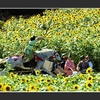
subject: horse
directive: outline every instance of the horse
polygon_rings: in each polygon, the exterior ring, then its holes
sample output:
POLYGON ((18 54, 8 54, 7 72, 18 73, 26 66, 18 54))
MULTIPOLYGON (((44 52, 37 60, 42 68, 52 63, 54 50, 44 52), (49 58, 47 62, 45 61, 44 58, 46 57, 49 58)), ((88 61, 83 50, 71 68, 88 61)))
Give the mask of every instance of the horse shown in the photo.
MULTIPOLYGON (((56 50, 50 49, 41 49, 43 50, 38 51, 40 50, 36 50, 34 54, 35 58, 36 58, 37 62, 36 66, 34 66, 34 70, 41 70, 53 76, 57 76, 56 75, 52 73, 52 72, 47 69, 46 68, 44 65, 45 60, 52 59, 56 59, 57 61, 61 61, 61 59, 60 55, 56 50)), ((2 63, 8 61, 10 63, 12 68, 18 67, 24 69, 33 69, 30 67, 24 66, 25 64, 25 62, 23 62, 24 55, 19 55, 21 56, 16 55, 15 56, 7 57, 1 60, 0 62, 2 63)), ((0 74, 4 73, 5 71, 5 69, 6 71, 8 67, 5 67, 5 68, 0 74)))
POLYGON ((40 70, 41 69, 45 72, 53 76, 54 76, 56 75, 51 72, 52 71, 47 70, 45 66, 44 65, 45 60, 54 59, 58 60, 56 61, 61 61, 61 59, 60 55, 56 50, 48 49, 43 49, 40 51, 35 51, 35 56, 37 59, 37 64, 34 70, 40 70))

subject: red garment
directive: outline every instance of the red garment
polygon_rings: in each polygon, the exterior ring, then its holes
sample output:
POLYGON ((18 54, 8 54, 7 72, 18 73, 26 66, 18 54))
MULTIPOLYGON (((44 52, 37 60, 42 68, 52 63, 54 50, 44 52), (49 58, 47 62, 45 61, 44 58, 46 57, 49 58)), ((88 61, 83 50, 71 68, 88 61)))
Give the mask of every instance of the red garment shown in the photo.
POLYGON ((75 65, 74 65, 74 61, 73 60, 66 60, 65 65, 64 65, 64 70, 67 75, 72 75, 73 74, 73 71, 75 71, 75 65), (70 69, 70 68, 72 68, 70 69), (73 69, 71 70, 71 69, 73 69), (72 71, 72 70, 74 70, 72 71))

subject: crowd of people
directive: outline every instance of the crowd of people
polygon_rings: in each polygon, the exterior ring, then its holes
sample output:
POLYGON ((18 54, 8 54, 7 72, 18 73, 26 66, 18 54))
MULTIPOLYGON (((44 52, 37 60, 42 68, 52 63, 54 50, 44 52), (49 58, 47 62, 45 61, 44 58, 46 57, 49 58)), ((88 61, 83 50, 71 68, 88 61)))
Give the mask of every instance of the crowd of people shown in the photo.
POLYGON ((73 59, 72 61, 72 56, 71 55, 65 56, 67 55, 62 55, 61 59, 62 57, 62 62, 57 63, 55 69, 54 68, 53 73, 58 74, 59 72, 63 73, 68 76, 73 74, 74 71, 83 73, 84 75, 86 73, 86 69, 89 68, 89 67, 93 69, 93 64, 91 60, 90 59, 89 55, 86 56, 86 58, 83 54, 80 58, 80 60, 76 66, 73 59))

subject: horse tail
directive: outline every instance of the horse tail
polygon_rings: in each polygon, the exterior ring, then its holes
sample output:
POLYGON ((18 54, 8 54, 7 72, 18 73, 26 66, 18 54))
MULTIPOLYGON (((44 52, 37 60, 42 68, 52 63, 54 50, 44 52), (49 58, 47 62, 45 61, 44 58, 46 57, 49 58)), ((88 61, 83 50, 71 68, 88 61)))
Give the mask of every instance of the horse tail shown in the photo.
POLYGON ((8 57, 6 57, 3 59, 0 58, 0 64, 3 63, 7 62, 8 61, 8 57))

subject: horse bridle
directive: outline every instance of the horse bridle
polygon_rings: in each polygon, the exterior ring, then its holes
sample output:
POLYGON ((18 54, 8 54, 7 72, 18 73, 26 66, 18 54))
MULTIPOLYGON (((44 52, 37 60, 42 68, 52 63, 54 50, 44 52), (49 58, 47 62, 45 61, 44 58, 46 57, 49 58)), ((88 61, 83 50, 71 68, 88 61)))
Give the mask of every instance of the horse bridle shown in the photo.
POLYGON ((55 58, 55 56, 57 52, 53 52, 55 53, 48 58, 55 58))

